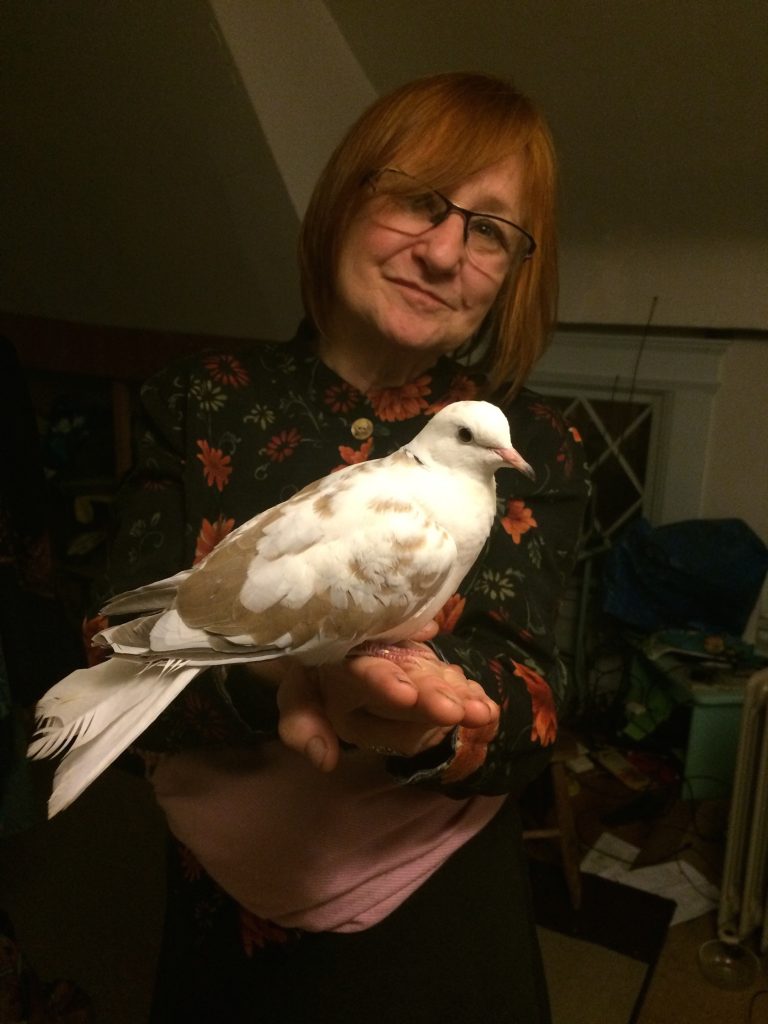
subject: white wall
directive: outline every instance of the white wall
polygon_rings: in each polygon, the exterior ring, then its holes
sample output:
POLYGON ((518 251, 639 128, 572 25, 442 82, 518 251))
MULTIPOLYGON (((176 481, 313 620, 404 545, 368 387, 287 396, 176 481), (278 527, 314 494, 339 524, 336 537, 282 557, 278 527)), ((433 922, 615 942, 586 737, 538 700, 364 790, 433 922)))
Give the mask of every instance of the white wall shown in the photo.
POLYGON ((701 515, 714 518, 740 515, 768 544, 768 342, 736 341, 727 347, 720 366, 720 384, 714 399, 709 435, 708 456, 703 488, 701 515))

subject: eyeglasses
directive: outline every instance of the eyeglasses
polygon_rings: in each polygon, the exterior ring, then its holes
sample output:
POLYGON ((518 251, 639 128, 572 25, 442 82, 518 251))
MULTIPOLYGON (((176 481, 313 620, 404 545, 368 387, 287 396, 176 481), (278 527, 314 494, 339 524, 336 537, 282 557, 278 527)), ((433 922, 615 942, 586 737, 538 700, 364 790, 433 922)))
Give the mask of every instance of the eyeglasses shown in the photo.
POLYGON ((532 235, 519 225, 499 216, 467 210, 455 204, 440 192, 419 182, 405 172, 392 168, 386 168, 372 173, 368 180, 374 191, 382 200, 378 215, 386 226, 408 235, 418 236, 443 223, 451 213, 458 213, 464 221, 463 239, 469 258, 478 269, 490 274, 504 274, 514 262, 530 259, 537 247, 532 235))

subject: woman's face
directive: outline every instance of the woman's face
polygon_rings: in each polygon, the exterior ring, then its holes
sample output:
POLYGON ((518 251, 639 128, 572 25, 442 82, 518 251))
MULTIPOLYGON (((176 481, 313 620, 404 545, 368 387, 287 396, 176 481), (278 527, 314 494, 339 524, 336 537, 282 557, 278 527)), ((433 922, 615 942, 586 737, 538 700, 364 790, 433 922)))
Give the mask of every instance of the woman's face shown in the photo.
MULTIPOLYGON (((469 260, 464 241, 464 220, 459 214, 451 214, 440 224, 419 235, 406 235, 389 227, 377 217, 379 197, 373 193, 352 221, 341 248, 330 342, 338 335, 365 345, 434 357, 457 349, 476 332, 491 307, 507 275, 503 271, 485 272, 469 260)), ((523 224, 522 160, 515 154, 468 178, 447 197, 463 208, 496 215, 523 224)))

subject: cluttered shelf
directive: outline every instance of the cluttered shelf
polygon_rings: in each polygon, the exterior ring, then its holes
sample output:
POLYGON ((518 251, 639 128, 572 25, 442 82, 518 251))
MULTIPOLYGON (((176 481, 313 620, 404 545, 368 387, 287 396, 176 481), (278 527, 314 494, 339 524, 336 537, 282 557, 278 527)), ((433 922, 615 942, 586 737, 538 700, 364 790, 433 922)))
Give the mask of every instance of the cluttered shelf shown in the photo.
POLYGON ((632 664, 632 690, 627 705, 628 728, 630 733, 650 728, 649 715, 654 714, 658 719, 682 709, 686 720, 683 752, 683 783, 690 798, 715 798, 729 795, 734 777, 740 726, 747 688, 752 675, 765 664, 765 659, 743 642, 693 632, 671 631, 652 636, 647 643, 638 648, 632 664))

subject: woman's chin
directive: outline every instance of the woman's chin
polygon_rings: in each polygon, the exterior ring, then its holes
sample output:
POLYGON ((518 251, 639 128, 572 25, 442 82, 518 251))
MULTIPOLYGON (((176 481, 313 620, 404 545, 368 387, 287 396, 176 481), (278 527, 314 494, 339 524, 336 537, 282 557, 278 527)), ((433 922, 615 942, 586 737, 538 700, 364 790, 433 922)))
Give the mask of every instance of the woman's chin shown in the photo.
POLYGON ((380 325, 379 330, 382 345, 389 346, 401 352, 421 353, 433 359, 458 347, 459 343, 446 333, 443 325, 436 325, 432 323, 424 323, 421 319, 411 318, 400 318, 380 325))

